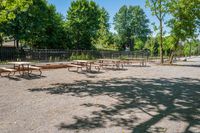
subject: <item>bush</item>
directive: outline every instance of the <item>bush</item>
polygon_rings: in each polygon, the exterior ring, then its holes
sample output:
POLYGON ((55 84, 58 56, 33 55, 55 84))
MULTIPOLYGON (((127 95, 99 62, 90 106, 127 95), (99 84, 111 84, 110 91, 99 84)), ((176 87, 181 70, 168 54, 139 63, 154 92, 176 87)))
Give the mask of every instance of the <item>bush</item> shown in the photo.
POLYGON ((70 55, 70 60, 93 60, 96 58, 94 56, 90 54, 86 54, 82 53, 81 54, 77 53, 72 53, 71 57, 70 55))

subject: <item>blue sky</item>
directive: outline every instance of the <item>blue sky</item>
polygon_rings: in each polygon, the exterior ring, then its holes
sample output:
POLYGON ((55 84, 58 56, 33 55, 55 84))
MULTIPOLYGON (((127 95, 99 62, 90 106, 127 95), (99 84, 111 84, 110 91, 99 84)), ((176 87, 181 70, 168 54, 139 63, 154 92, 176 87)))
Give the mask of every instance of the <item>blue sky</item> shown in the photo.
MULTIPOLYGON (((124 5, 131 5, 133 6, 138 5, 142 7, 145 12, 147 16, 147 17, 150 21, 150 23, 154 23, 158 24, 158 22, 154 15, 153 17, 151 14, 151 12, 149 8, 145 8, 145 1, 147 0, 92 0, 94 1, 101 7, 103 7, 108 11, 110 18, 109 22, 112 23, 113 23, 113 18, 115 14, 119 11, 120 7, 122 7, 124 5)), ((72 0, 48 0, 48 2, 56 6, 58 12, 62 14, 63 14, 64 17, 66 17, 66 14, 72 0)), ((114 28, 111 24, 111 31, 114 32, 114 28)), ((150 25, 150 26, 153 31, 151 24, 150 25)))

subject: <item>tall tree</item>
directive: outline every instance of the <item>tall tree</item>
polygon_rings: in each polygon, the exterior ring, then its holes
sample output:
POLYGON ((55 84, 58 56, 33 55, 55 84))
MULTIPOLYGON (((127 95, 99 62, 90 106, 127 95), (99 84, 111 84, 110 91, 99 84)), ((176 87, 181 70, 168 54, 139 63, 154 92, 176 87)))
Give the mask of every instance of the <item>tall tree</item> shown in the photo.
POLYGON ((99 25, 99 29, 98 29, 96 37, 95 37, 93 42, 96 47, 102 47, 100 48, 107 47, 110 43, 110 39, 109 26, 109 22, 108 24, 109 19, 109 15, 107 11, 103 8, 99 8, 101 15, 100 13, 99 21, 100 21, 99 25))
POLYGON ((168 24, 168 25, 171 29, 171 36, 173 36, 175 41, 175 42, 173 45, 174 49, 171 51, 170 58, 170 63, 172 63, 174 55, 174 53, 178 47, 179 42, 181 41, 183 42, 189 39, 194 39, 197 33, 198 34, 199 34, 200 22, 200 1, 198 0, 189 1, 187 0, 171 0, 168 5, 169 11, 172 17, 169 21, 168 24))
POLYGON ((32 38, 34 39, 32 43, 36 46, 34 47, 43 48, 66 48, 66 42, 65 44, 66 38, 66 33, 64 28, 64 24, 63 17, 62 15, 56 12, 56 10, 55 6, 51 5, 47 5, 46 12, 45 10, 45 15, 41 23, 43 24, 42 26, 42 30, 38 30, 35 32, 37 35, 37 37, 32 38))
POLYGON ((22 12, 17 12, 14 19, 1 23, 5 26, 0 27, 5 34, 9 36, 13 36, 17 43, 17 48, 19 40, 21 40, 30 45, 33 47, 42 48, 59 48, 64 45, 65 42, 63 42, 64 30, 63 28, 64 22, 61 15, 57 13, 55 7, 52 5, 48 5, 46 0, 34 0, 33 2, 26 11, 22 12))
MULTIPOLYGON (((32 5, 33 1, 31 0, 0 0, 0 29, 3 33, 3 30, 5 30, 5 23, 15 20, 16 20, 17 13, 18 14, 19 14, 27 11, 30 6, 32 5)), ((18 45, 18 38, 17 40, 17 47, 18 45)), ((17 24, 19 23, 18 21, 17 24)), ((14 29, 17 30, 19 29, 14 29)))
POLYGON ((66 21, 68 29, 70 32, 71 37, 73 42, 72 43, 75 49, 91 49, 92 47, 92 37, 93 39, 96 35, 97 30, 99 29, 99 25, 100 21, 99 20, 100 14, 101 14, 98 6, 95 2, 87 0, 78 0, 70 2, 72 3, 67 13, 67 21, 66 21))
POLYGON ((157 16, 156 17, 159 21, 160 37, 160 61, 162 65, 164 63, 163 54, 163 28, 164 18, 167 12, 167 1, 169 0, 146 0, 146 5, 148 8, 149 6, 151 10, 153 15, 157 16))
POLYGON ((6 22, 15 18, 17 12, 25 12, 29 7, 32 3, 34 1, 30 0, 0 0, 0 24, 4 22, 6 22))
POLYGON ((149 27, 148 26, 149 21, 146 17, 145 13, 144 13, 143 9, 138 6, 132 6, 128 7, 126 6, 122 6, 118 12, 114 17, 114 22, 115 28, 120 38, 123 43, 124 47, 127 45, 129 46, 131 50, 133 50, 136 37, 137 38, 138 38, 144 42, 147 40, 147 36, 149 35, 150 31, 149 27))

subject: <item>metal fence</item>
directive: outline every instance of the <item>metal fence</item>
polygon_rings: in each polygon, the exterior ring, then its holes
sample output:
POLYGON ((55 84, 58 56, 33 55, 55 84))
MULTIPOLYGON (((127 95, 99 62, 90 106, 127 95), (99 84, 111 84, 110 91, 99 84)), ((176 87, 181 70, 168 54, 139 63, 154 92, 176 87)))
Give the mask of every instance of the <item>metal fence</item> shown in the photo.
POLYGON ((6 48, 1 48, 0 51, 0 60, 3 61, 14 61, 18 60, 25 61, 35 61, 46 62, 59 61, 63 61, 70 60, 72 56, 76 57, 77 56, 89 56, 95 59, 104 58, 144 58, 148 58, 148 51, 105 51, 87 50, 65 50, 47 49, 24 49, 6 48))

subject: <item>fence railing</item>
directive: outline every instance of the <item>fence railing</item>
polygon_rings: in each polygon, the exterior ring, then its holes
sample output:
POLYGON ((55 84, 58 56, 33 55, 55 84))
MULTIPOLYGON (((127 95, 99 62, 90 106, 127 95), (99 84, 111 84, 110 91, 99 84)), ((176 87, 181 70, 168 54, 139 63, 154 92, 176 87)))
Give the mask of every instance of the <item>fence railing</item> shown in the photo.
POLYGON ((0 51, 0 60, 3 61, 11 61, 9 60, 15 61, 13 60, 34 61, 46 62, 57 61, 63 61, 70 60, 72 56, 76 57, 77 56, 89 56, 95 59, 104 58, 147 58, 149 54, 148 51, 105 51, 87 50, 65 50, 47 49, 24 49, 6 48, 1 48, 0 51))

